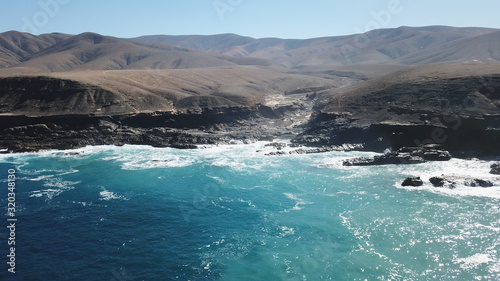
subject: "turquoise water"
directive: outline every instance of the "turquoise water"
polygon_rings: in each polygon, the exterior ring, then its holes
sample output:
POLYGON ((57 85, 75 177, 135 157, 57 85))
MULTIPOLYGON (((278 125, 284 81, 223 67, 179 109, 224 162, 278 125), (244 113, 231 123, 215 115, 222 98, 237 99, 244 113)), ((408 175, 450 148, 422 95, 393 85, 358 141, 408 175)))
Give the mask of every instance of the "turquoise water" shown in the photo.
POLYGON ((427 186, 416 188, 402 188, 399 184, 406 176, 421 176, 425 178, 450 172, 489 177, 489 161, 463 160, 405 166, 359 167, 342 167, 341 160, 374 153, 348 152, 287 156, 263 156, 273 149, 256 143, 189 150, 162 149, 143 146, 91 147, 64 152, 58 151, 0 156, 1 203, 4 207, 0 248, 3 259, 0 275, 1 280, 379 280, 500 280, 500 188, 474 188, 438 189, 427 186), (16 170, 16 274, 9 273, 7 235, 7 177, 9 168, 16 170))

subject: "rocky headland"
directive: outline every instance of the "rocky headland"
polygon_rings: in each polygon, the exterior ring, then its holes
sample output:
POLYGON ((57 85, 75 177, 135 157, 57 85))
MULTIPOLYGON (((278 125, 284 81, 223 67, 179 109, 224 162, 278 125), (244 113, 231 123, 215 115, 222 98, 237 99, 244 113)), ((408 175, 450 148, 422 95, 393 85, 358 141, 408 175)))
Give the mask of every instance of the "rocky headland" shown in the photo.
POLYGON ((455 156, 461 157, 499 155, 500 149, 500 65, 436 65, 419 67, 410 69, 328 93, 319 98, 316 112, 305 131, 293 141, 313 146, 335 145, 346 143, 362 143, 366 149, 383 152, 388 147, 395 151, 402 148, 420 146, 430 144, 438 144, 444 150, 449 151, 455 156))

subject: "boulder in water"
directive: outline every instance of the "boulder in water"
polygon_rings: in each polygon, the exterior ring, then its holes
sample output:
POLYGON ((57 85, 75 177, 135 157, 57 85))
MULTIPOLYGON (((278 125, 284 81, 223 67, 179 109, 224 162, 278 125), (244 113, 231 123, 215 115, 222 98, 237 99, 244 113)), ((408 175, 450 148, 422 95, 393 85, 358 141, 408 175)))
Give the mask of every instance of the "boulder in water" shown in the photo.
POLYGON ((412 186, 416 187, 424 185, 423 184, 423 182, 420 177, 409 177, 403 181, 402 186, 412 186))

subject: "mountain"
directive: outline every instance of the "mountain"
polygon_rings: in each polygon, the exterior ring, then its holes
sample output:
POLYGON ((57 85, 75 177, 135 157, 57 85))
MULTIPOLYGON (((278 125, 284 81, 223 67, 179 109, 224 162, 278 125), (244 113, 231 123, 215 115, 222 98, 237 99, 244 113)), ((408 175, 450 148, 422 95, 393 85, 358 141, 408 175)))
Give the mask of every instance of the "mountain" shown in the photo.
POLYGON ((473 37, 468 37, 453 41, 449 43, 411 54, 400 58, 395 61, 397 63, 412 65, 420 65, 438 63, 496 63, 500 62, 500 31, 495 32, 473 37))
MULTIPOLYGON (((183 48, 171 45, 142 43, 91 33, 83 33, 66 39, 51 45, 33 54, 15 66, 24 69, 28 69, 35 72, 56 72, 76 70, 109 70, 132 69, 159 69, 182 68, 217 67, 234 65, 238 64, 238 59, 218 54, 183 48)), ((241 64, 252 64, 252 60, 247 60, 241 64)), ((262 60, 253 60, 257 63, 267 64, 262 60)))
POLYGON ((14 31, 0 33, 0 68, 16 65, 43 50, 71 36, 72 35, 60 34, 47 34, 39 36, 35 36, 27 33, 22 33, 14 31))
POLYGON ((131 39, 123 39, 91 33, 85 33, 77 35, 57 34, 46 34, 38 36, 13 31, 0 34, 0 68, 9 67, 9 72, 25 73, 34 72, 54 72, 78 70, 164 69, 214 67, 241 65, 280 66, 297 70, 316 68, 324 69, 360 65, 415 65, 435 63, 447 63, 478 62, 489 63, 498 61, 499 31, 495 29, 479 28, 459 28, 439 26, 417 28, 409 27, 376 30, 357 35, 303 39, 305 40, 270 38, 257 39, 231 34, 207 36, 196 35, 190 36, 165 36, 161 35, 147 36, 131 39))
POLYGON ((203 35, 182 35, 178 36, 168 35, 157 35, 143 36, 131 39, 132 40, 140 42, 159 43, 165 43, 187 48, 210 51, 215 51, 222 52, 223 50, 238 46, 242 46, 257 41, 254 38, 242 36, 234 34, 220 34, 218 35, 211 35, 207 36, 203 35))
POLYGON ((392 29, 384 29, 371 31, 366 33, 346 36, 328 37, 299 40, 295 39, 289 39, 269 38, 257 39, 230 34, 207 36, 196 35, 192 36, 147 36, 131 39, 139 42, 165 43, 197 49, 212 51, 236 57, 255 57, 270 60, 287 67, 300 68, 315 65, 329 65, 333 66, 357 64, 371 64, 390 63, 394 60, 404 56, 423 51, 465 38, 471 38, 495 32, 499 30, 484 28, 459 28, 443 26, 431 26, 427 27, 403 27, 392 29))

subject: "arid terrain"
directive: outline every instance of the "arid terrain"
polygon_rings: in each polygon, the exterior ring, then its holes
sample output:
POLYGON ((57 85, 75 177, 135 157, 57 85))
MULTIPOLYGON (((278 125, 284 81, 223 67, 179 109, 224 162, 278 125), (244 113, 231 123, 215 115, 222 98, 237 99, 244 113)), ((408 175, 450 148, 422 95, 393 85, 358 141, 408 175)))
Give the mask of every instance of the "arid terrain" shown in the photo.
POLYGON ((173 36, 159 35, 124 39, 88 33, 78 35, 58 34, 34 35, 13 31, 0 34, 0 149, 7 151, 27 151, 56 148, 60 149, 103 144, 143 144, 189 148, 199 144, 229 143, 235 140, 252 141, 262 139, 288 138, 299 144, 322 146, 353 144, 368 150, 381 150, 425 143, 437 143, 461 156, 499 154, 500 125, 500 30, 483 28, 459 28, 439 26, 417 28, 406 27, 371 31, 365 34, 297 40, 273 38, 258 39, 231 34, 207 36, 173 36))

